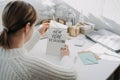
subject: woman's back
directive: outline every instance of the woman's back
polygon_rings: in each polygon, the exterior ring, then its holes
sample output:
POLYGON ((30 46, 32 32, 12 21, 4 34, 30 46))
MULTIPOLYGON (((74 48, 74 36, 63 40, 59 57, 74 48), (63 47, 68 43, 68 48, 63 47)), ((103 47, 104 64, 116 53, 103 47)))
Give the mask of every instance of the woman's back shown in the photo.
POLYGON ((70 69, 63 68, 50 63, 46 61, 41 59, 37 59, 33 57, 28 56, 27 54, 28 54, 26 50, 23 48, 14 49, 6 50, 2 48, 0 48, 0 66, 1 64, 0 69, 0 80, 75 80, 76 78, 76 74, 74 70, 72 68, 70 69))
POLYGON ((27 67, 26 69, 23 62, 24 56, 25 55, 20 53, 26 51, 24 49, 20 49, 6 50, 2 48, 0 48, 0 80, 24 80, 21 78, 25 78, 23 79, 25 80, 26 77, 26 80, 28 80, 28 74, 27 76, 28 72, 27 69, 26 71, 27 67))

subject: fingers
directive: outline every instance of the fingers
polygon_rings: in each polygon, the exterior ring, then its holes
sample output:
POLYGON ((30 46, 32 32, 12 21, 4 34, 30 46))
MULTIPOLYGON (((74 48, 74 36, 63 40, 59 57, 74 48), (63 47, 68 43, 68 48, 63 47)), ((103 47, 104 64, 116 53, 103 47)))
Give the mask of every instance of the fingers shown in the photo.
POLYGON ((66 46, 61 48, 61 52, 62 56, 69 56, 69 50, 67 45, 64 45, 66 46))
POLYGON ((45 33, 48 29, 50 25, 50 23, 45 23, 44 22, 43 27, 45 33))
POLYGON ((68 49, 68 45, 65 45, 65 46, 61 48, 63 50, 68 49))
POLYGON ((48 29, 50 25, 50 23, 43 23, 41 29, 40 27, 39 31, 42 35, 45 34, 45 33, 48 29))
POLYGON ((68 45, 65 45, 66 48, 68 48, 68 45))
POLYGON ((49 28, 50 24, 51 23, 43 23, 42 25, 44 26, 42 27, 49 28))

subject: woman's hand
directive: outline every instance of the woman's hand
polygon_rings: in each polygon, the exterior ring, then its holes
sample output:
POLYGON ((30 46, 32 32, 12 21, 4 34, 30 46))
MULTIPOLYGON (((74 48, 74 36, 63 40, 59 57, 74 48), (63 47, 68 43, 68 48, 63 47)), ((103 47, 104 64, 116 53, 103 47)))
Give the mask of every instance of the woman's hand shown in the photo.
POLYGON ((39 31, 41 34, 41 35, 45 34, 48 29, 50 25, 50 23, 43 23, 41 29, 40 27, 39 31))
POLYGON ((69 56, 70 52, 68 46, 66 44, 64 48, 61 48, 61 53, 62 57, 65 56, 69 56))

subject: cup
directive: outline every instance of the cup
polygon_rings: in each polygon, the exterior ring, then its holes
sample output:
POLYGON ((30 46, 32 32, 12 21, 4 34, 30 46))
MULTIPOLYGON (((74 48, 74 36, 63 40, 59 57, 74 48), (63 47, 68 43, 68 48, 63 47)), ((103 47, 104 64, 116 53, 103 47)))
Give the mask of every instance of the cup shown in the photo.
POLYGON ((68 30, 69 30, 69 36, 75 37, 79 35, 80 32, 80 28, 76 26, 70 26, 68 30))

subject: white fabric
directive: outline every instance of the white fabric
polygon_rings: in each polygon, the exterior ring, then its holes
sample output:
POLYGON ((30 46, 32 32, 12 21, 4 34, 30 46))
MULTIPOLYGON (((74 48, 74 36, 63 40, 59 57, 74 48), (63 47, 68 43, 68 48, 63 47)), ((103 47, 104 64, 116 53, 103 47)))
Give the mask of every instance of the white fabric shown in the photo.
POLYGON ((40 39, 40 35, 36 30, 31 40, 27 43, 21 48, 7 49, 3 49, 5 48, 0 47, 0 80, 76 80, 76 72, 74 68, 73 69, 72 64, 73 63, 68 56, 68 58, 66 58, 65 57, 61 60, 65 63, 62 63, 63 65, 59 66, 56 65, 51 63, 48 61, 44 59, 38 59, 34 57, 30 56, 28 52, 30 51, 39 40, 40 39), (68 65, 72 67, 70 67, 69 68, 63 67, 64 65, 65 64, 65 65, 70 64, 68 65), (66 61, 71 61, 69 62, 66 61))
POLYGON ((69 5, 81 13, 79 14, 82 15, 83 13, 85 21, 92 22, 94 24, 95 24, 96 29, 106 28, 107 29, 111 30, 111 31, 116 33, 119 34, 120 34, 120 0, 74 0, 76 1, 72 0, 62 0, 65 2, 69 5))
POLYGON ((62 24, 52 20, 50 22, 50 28, 60 28, 67 29, 67 26, 62 24))

